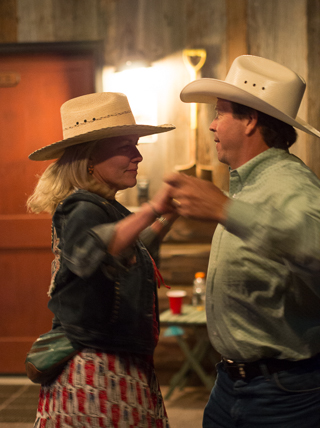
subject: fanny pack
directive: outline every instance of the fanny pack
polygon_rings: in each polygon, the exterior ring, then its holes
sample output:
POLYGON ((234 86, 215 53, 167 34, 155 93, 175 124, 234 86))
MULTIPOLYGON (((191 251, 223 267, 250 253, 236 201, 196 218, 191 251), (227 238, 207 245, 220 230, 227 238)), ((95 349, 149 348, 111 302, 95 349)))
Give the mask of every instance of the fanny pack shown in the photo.
POLYGON ((41 335, 32 345, 30 350, 27 355, 25 362, 26 372, 28 377, 32 382, 42 384, 50 384, 62 371, 67 362, 75 356, 79 351, 71 343, 63 331, 55 332, 51 331, 41 335))

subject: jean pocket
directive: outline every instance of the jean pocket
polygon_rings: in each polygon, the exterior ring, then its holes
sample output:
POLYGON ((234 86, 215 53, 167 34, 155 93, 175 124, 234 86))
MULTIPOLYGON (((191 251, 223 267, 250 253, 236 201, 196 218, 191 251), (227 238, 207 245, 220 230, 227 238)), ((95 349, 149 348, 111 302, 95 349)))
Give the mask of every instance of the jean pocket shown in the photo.
POLYGON ((297 393, 302 393, 311 392, 319 390, 320 393, 320 369, 307 371, 300 369, 293 369, 295 370, 283 371, 279 372, 272 375, 272 379, 275 384, 280 390, 288 392, 297 393))

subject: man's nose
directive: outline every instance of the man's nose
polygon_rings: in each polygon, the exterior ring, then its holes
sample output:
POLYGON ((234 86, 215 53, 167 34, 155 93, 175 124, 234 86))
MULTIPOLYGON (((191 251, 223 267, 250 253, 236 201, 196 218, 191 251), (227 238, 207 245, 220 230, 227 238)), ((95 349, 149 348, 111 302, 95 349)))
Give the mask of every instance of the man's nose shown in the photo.
POLYGON ((214 119, 211 123, 209 127, 209 130, 213 132, 217 131, 216 130, 216 119, 214 119))

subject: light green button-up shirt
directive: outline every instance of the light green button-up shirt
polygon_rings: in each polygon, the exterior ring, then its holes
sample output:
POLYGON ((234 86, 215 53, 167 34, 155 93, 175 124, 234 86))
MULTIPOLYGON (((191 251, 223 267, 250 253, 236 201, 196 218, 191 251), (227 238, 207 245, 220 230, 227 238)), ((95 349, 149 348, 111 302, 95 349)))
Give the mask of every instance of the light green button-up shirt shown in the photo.
POLYGON ((207 319, 209 336, 215 349, 225 357, 238 361, 252 361, 266 357, 282 358, 294 360, 308 358, 320 352, 320 182, 313 172, 294 156, 283 150, 271 148, 251 160, 237 169, 230 171, 230 195, 231 201, 228 207, 226 227, 218 225, 213 238, 207 278, 207 319))

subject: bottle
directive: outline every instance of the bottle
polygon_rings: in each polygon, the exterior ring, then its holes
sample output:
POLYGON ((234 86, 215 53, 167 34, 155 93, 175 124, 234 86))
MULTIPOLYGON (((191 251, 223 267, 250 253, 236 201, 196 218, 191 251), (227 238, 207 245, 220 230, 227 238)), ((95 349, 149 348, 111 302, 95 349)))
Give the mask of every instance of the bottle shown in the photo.
POLYGON ((206 283, 205 273, 203 272, 197 272, 194 279, 193 284, 193 286, 192 305, 198 309, 196 310, 204 310, 205 305, 206 283))

